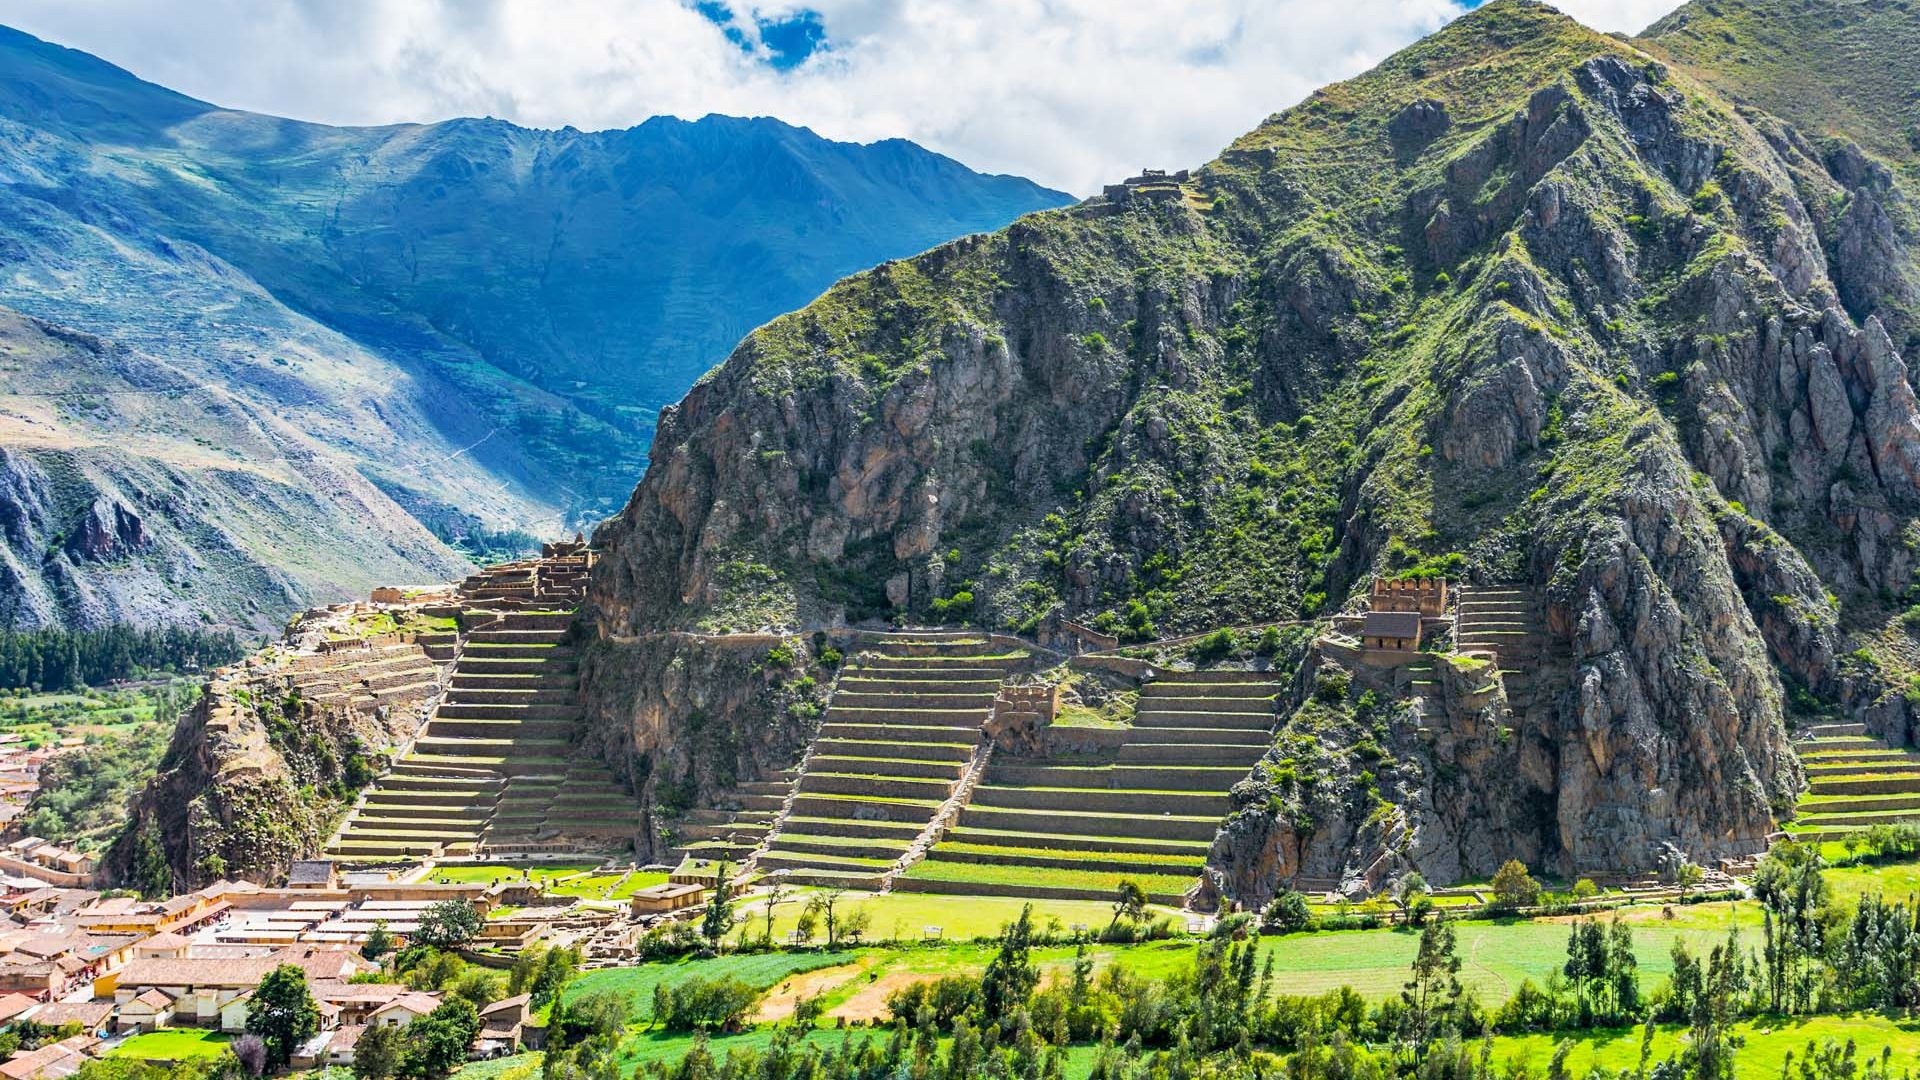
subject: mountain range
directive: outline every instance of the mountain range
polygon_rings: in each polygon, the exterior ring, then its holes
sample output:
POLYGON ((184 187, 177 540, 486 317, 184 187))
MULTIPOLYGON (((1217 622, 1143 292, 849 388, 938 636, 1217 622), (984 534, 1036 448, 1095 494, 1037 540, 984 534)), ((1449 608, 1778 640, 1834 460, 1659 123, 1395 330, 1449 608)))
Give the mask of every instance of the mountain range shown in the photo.
POLYGON ((1019 178, 983 175, 901 139, 854 146, 764 118, 653 119, 624 131, 531 130, 488 118, 344 129, 225 109, 155 86, 95 57, 1 28, 0 32, 0 518, 0 626, 99 625, 116 621, 199 621, 268 628, 309 602, 342 599, 378 582, 446 579, 479 555, 592 522, 616 507, 645 467, 655 416, 754 325, 806 302, 839 276, 1069 199, 1019 178))

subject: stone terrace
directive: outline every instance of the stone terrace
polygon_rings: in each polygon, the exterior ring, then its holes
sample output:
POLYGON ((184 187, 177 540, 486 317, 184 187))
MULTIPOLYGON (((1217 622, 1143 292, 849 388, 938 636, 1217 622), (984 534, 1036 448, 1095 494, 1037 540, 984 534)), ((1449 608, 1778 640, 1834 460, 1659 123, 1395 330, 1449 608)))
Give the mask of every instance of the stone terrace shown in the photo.
POLYGON ((1198 878, 1214 835, 1230 806, 1228 790, 1247 775, 1268 748, 1281 685, 1273 675, 1247 671, 1166 672, 1143 687, 1133 725, 1112 735, 1107 752, 1037 758, 996 757, 953 829, 893 885, 907 891, 1109 900, 1121 878, 1135 881, 1158 903, 1178 904, 1198 878))
POLYGON ((460 618, 466 628, 445 696, 425 726, 344 822, 326 854, 342 860, 379 861, 426 855, 461 855, 564 838, 602 843, 630 841, 638 818, 637 806, 601 763, 577 760, 571 752, 575 730, 582 720, 575 655, 568 640, 573 610, 542 610, 573 599, 585 567, 585 556, 568 556, 559 572, 549 573, 544 560, 492 567, 461 585, 460 595, 470 606, 460 618))
POLYGON ((1873 825, 1920 820, 1920 753, 1892 746, 1868 734, 1861 724, 1828 724, 1811 727, 1796 745, 1810 786, 1797 805, 1794 819, 1785 827, 1790 836, 1804 840, 1839 840, 1873 825))
POLYGON ((1030 660, 1027 652, 1001 650, 981 635, 927 633, 889 635, 864 649, 839 677, 810 757, 796 783, 790 809, 753 865, 760 872, 785 870, 790 882, 876 889, 934 821, 968 769, 980 745, 980 730, 1003 680, 1030 660))

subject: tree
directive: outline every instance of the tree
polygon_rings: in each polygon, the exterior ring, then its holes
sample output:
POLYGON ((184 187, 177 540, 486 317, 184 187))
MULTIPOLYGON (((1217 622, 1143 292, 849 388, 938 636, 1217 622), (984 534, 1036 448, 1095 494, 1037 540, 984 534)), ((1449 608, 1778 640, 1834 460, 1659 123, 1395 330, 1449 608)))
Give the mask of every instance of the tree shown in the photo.
POLYGON ((1285 889, 1278 893, 1262 914, 1262 920, 1265 927, 1283 933, 1295 932, 1309 928, 1313 921, 1311 909, 1305 895, 1297 890, 1285 889))
POLYGON ((1429 885, 1419 871, 1411 871, 1395 882, 1393 888, 1393 897, 1401 909, 1403 917, 1411 922, 1413 907, 1430 893, 1429 885))
MULTIPOLYGON (((837 911, 837 906, 845 894, 845 889, 829 888, 810 897, 804 914, 809 913, 817 920, 824 921, 827 933, 827 945, 830 949, 838 944, 841 926, 837 911)), ((811 937, 811 921, 805 924, 811 937)))
POLYGON ((1403 988, 1402 999, 1406 1007, 1406 1040, 1421 1054, 1435 1042, 1435 1026, 1460 999, 1462 988, 1458 978, 1461 962, 1457 956, 1455 930, 1450 922, 1440 918, 1423 927, 1410 978, 1403 988))
POLYGON ((472 1003, 460 998, 452 998, 445 1001, 431 1013, 408 1026, 406 1033, 408 1046, 405 1071, 410 1075, 438 1077, 447 1075, 466 1061, 468 1049, 482 1026, 472 1003))
POLYGON ((535 943, 522 951, 511 971, 508 990, 511 994, 528 993, 531 999, 530 1006, 536 1010, 553 1001, 578 970, 581 957, 577 949, 562 947, 548 947, 540 943, 535 943))
POLYGON ((731 865, 724 859, 717 865, 714 889, 702 922, 702 934, 714 950, 718 951, 725 935, 733 927, 731 884, 731 865))
POLYGON ((402 1029, 370 1023, 363 1031, 354 1047, 352 1067, 354 1075, 360 1080, 387 1080, 400 1070, 404 1050, 405 1036, 402 1029))
POLYGON ((361 949, 362 957, 370 961, 376 961, 394 949, 393 937, 387 929, 386 919, 377 920, 361 949))
POLYGON ((1679 888, 1683 902, 1689 897, 1693 889, 1697 888, 1704 880, 1705 873, 1702 867, 1690 860, 1682 859, 1674 868, 1675 883, 1679 888))
POLYGON ((1123 879, 1118 883, 1113 902, 1113 916, 1108 928, 1110 933, 1123 920, 1134 926, 1145 917, 1148 900, 1145 890, 1132 879, 1123 879))
POLYGON ((137 828, 132 866, 132 883, 143 899, 164 899, 172 896, 173 874, 163 846, 157 822, 150 819, 137 828))
POLYGON ((1492 887, 1497 904, 1503 908, 1512 909, 1530 906, 1537 902, 1541 891, 1540 885, 1530 874, 1525 864, 1514 858, 1501 866, 1492 879, 1492 887))
POLYGON ((416 943, 443 950, 457 949, 467 944, 479 935, 484 925, 482 918, 468 901, 460 898, 451 898, 431 905, 422 912, 419 926, 412 939, 416 943))
POLYGON ((790 896, 790 890, 783 876, 776 874, 771 877, 764 908, 764 942, 766 947, 772 948, 774 944, 774 927, 777 907, 788 900, 790 896))
POLYGON ((981 988, 984 1018, 986 1023, 999 1023, 1024 1006, 1039 981, 1039 973, 1029 957, 1033 937, 1032 904, 1025 904, 1018 918, 1004 927, 998 951, 989 963, 982 977, 981 988))
POLYGON ((309 989, 304 971, 296 965, 282 964, 266 975, 255 989, 248 1008, 245 1030, 260 1037, 265 1044, 269 1066, 277 1068, 287 1064, 294 1050, 319 1030, 319 1011, 309 989))

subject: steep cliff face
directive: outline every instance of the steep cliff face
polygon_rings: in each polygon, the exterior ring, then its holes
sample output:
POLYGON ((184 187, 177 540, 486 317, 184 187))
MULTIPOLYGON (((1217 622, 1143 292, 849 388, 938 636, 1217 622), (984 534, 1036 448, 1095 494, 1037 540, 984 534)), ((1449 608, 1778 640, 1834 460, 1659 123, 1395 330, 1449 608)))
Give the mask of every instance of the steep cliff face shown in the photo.
POLYGON ((723 638, 667 633, 596 642, 588 647, 582 659, 582 693, 588 707, 586 754, 599 756, 639 796, 653 817, 646 835, 654 850, 638 852, 641 857, 663 858, 675 816, 691 806, 709 806, 738 782, 772 778, 797 761, 816 731, 835 671, 819 659, 831 646, 822 638, 741 635, 723 638))
POLYGON ((1022 628, 1054 606, 1124 637, 1321 612, 1380 574, 1426 566, 1535 595, 1559 662, 1506 735, 1449 706, 1445 752, 1392 710, 1305 717, 1243 792, 1222 890, 1257 898, 1290 866, 1333 876, 1390 857, 1449 875, 1484 872, 1514 853, 1554 869, 1647 869, 1674 848, 1701 859, 1751 850, 1802 782, 1785 737, 1795 713, 1845 709, 1904 736, 1913 647, 1891 619, 1913 581, 1920 422, 1908 373, 1914 267, 1903 180, 1867 149, 1730 101, 1720 84, 1524 0, 1496 0, 1350 83, 1330 87, 1238 140, 1171 199, 1083 204, 847 279, 809 308, 762 328, 662 420, 650 470, 621 516, 604 526, 592 605, 603 631, 817 625, 900 612, 1022 628), (1336 768, 1306 829, 1276 771, 1296 735, 1346 762, 1370 724, 1386 765, 1336 768))

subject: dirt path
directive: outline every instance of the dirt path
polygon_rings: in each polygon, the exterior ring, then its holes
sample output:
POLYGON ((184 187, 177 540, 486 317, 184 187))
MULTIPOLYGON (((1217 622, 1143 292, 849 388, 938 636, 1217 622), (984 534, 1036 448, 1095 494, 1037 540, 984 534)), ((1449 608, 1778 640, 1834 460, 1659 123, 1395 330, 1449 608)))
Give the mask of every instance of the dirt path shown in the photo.
POLYGON ((850 1021, 883 1019, 888 1016, 886 1001, 891 994, 909 985, 936 981, 941 975, 929 972, 892 972, 869 983, 840 1005, 828 1011, 827 1016, 834 1019, 844 1018, 850 1021))
POLYGON ((871 958, 855 963, 825 968, 788 977, 763 996, 751 1021, 758 1023, 771 1023, 785 1020, 792 1016, 799 1001, 822 993, 863 974, 872 964, 871 958))

